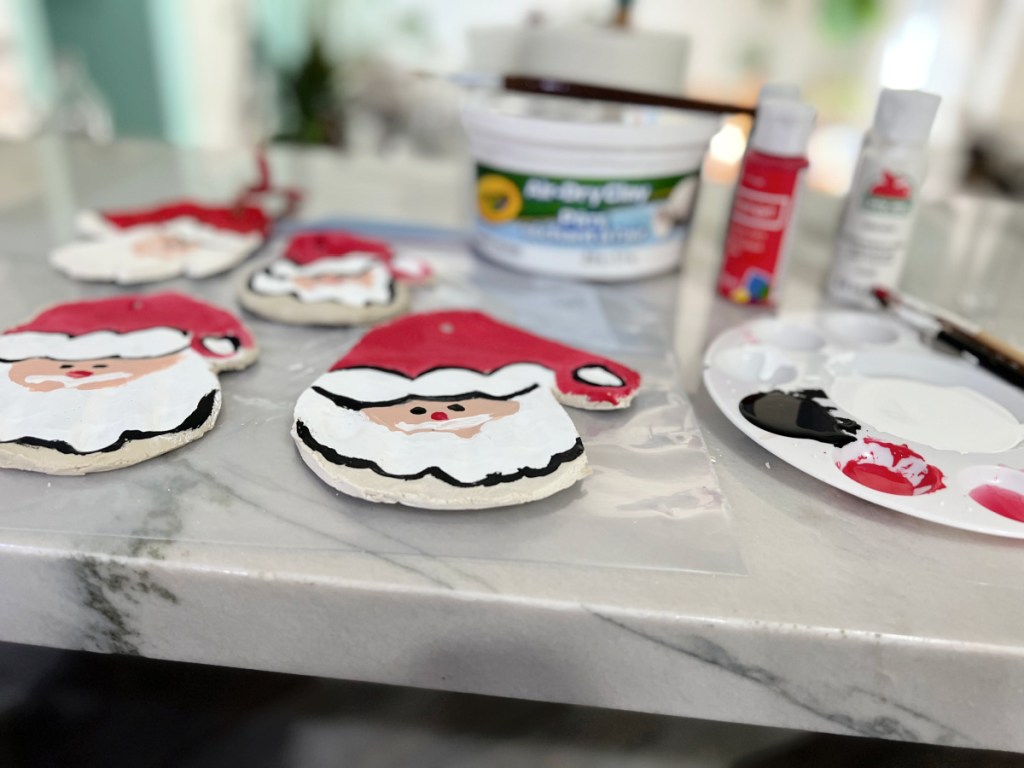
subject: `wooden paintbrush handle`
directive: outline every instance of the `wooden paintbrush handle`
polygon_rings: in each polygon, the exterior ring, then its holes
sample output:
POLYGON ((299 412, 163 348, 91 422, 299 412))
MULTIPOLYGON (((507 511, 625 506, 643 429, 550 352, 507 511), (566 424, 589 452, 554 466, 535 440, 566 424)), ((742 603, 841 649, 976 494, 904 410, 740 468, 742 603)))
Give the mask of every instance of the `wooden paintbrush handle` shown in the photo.
POLYGON ((742 114, 755 115, 755 109, 750 107, 622 89, 571 82, 548 78, 539 78, 515 75, 506 75, 503 84, 507 90, 528 93, 553 95, 585 99, 715 113, 720 114, 742 114))
POLYGON ((967 333, 960 329, 943 323, 944 329, 939 332, 936 338, 940 342, 969 355, 976 360, 978 365, 1014 385, 1024 389, 1024 364, 997 352, 989 345, 979 339, 976 334, 967 333))
POLYGON ((1014 363, 1024 369, 1024 351, 1014 345, 987 332, 982 331, 975 334, 976 340, 992 349, 996 353, 1007 360, 1014 363))

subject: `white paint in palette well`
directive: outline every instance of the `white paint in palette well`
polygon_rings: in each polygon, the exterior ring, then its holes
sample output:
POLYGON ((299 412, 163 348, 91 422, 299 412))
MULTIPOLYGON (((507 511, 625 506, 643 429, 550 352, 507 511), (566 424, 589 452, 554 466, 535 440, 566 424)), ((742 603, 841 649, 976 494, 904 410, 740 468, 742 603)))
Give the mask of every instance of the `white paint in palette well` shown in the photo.
POLYGON ((884 377, 838 376, 831 387, 829 394, 833 401, 856 420, 877 430, 938 449, 969 453, 996 453, 1012 449, 1024 439, 1024 428, 1013 414, 1003 406, 974 390, 963 386, 944 386, 902 378, 884 377))

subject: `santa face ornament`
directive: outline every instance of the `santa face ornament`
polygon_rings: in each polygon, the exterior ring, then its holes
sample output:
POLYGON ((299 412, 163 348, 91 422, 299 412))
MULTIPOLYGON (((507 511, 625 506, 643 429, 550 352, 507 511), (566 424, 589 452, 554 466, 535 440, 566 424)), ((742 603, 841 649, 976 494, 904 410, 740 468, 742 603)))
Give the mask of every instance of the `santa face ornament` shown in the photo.
POLYGON ((345 326, 372 323, 398 315, 407 309, 410 301, 410 286, 430 281, 431 271, 425 263, 413 257, 396 254, 388 244, 358 237, 343 231, 304 232, 293 236, 284 243, 282 255, 259 267, 247 277, 240 288, 239 300, 246 309, 267 319, 293 324, 345 326))
POLYGON ((200 437, 213 426, 222 403, 217 371, 242 369, 254 361, 258 351, 248 330, 231 313, 180 294, 170 292, 62 304, 41 312, 35 318, 0 335, 0 467, 74 476, 131 465, 181 446, 200 437))
POLYGON ((209 206, 186 201, 133 212, 83 212, 75 222, 79 240, 53 250, 49 261, 57 270, 77 280, 138 284, 180 277, 203 278, 227 271, 247 258, 262 245, 270 229, 271 221, 262 208, 249 205, 226 207, 209 206))
POLYGON ((640 385, 638 373, 609 359, 532 335, 475 311, 448 311, 411 315, 370 331, 353 349, 301 395, 297 403, 292 433, 304 462, 323 480, 342 492, 368 500, 435 509, 471 509, 503 506, 541 499, 569 487, 590 473, 583 443, 562 404, 585 409, 614 409, 627 407, 640 385))

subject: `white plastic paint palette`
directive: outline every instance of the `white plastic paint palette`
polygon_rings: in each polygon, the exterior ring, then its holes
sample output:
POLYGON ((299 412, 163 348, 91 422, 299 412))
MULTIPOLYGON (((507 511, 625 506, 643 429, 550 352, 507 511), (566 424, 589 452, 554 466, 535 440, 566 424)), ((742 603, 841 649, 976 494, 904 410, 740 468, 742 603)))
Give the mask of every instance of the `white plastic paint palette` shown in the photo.
POLYGON ((705 357, 704 381, 714 402, 739 429, 780 458, 807 473, 853 495, 900 512, 950 526, 1000 536, 1024 539, 1024 392, 962 359, 937 352, 924 345, 913 331, 884 316, 847 312, 825 312, 788 315, 752 321, 722 333, 710 346, 705 357))

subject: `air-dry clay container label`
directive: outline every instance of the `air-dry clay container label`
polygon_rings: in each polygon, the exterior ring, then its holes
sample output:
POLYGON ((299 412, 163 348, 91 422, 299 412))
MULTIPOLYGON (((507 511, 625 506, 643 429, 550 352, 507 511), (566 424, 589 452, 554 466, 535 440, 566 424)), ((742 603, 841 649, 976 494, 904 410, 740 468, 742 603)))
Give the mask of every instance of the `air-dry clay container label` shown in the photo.
POLYGON ((683 112, 533 97, 494 96, 467 104, 462 114, 476 161, 474 182, 475 246, 485 257, 525 271, 608 281, 632 279, 667 271, 678 265, 694 204, 704 152, 718 127, 718 119, 683 112))

